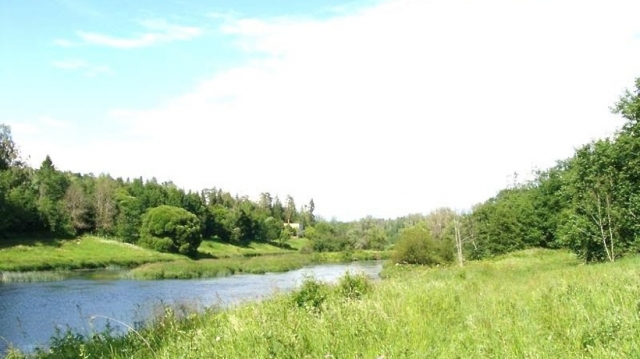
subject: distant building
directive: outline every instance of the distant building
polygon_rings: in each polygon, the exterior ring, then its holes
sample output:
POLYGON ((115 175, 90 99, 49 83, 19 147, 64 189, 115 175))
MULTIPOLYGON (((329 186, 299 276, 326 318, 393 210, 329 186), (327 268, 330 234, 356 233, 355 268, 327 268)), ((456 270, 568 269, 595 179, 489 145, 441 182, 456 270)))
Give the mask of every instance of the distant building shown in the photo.
POLYGON ((303 224, 301 223, 284 223, 284 226, 288 226, 295 230, 296 234, 296 237, 301 237, 304 235, 304 231, 303 224))

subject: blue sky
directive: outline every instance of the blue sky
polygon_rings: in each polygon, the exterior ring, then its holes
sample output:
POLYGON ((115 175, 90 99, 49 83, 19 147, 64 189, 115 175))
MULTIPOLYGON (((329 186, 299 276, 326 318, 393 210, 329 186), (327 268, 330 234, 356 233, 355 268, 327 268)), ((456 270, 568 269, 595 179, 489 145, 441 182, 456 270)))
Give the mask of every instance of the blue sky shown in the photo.
POLYGON ((313 197, 321 216, 353 219, 368 215, 391 217, 448 206, 462 210, 491 196, 510 182, 515 171, 523 178, 535 168, 545 168, 571 155, 576 146, 612 133, 622 123, 607 109, 640 72, 640 2, 630 0, 588 1, 429 0, 345 1, 56 1, 36 2, 7 0, 0 2, 0 122, 9 124, 24 156, 36 167, 48 153, 60 169, 172 181, 188 189, 218 187, 255 198, 264 190, 283 197, 290 193, 302 203, 313 197))

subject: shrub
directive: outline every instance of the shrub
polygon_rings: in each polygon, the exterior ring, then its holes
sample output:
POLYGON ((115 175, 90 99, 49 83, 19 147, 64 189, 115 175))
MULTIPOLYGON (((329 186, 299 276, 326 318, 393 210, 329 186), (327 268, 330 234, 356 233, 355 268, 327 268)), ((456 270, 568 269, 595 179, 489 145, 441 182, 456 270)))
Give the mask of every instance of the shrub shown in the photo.
POLYGON ((329 288, 326 284, 308 276, 303 282, 302 287, 293 293, 293 302, 299 307, 311 310, 319 310, 328 297, 329 293, 329 288))
POLYGON ((200 221, 197 216, 181 208, 166 205, 162 205, 148 210, 143 216, 139 244, 142 246, 162 252, 179 253, 192 256, 197 255, 197 249, 202 241, 200 221))
POLYGON ((435 265, 448 263, 452 261, 454 257, 453 248, 453 244, 446 240, 438 241, 434 240, 428 231, 419 227, 414 227, 403 230, 395 246, 395 252, 391 259, 396 263, 401 263, 427 265, 435 265))
POLYGON ((372 288, 371 280, 363 273, 352 274, 348 271, 340 280, 337 287, 339 294, 345 298, 352 299, 359 299, 363 296, 371 292, 372 288))

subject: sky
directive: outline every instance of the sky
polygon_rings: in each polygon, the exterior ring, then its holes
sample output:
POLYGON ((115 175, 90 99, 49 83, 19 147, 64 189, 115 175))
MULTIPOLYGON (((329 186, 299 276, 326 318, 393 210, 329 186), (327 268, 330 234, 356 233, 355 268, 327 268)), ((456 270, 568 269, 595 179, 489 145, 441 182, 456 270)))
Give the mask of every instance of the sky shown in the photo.
POLYGON ((462 211, 495 195, 499 190, 571 156, 576 148, 595 139, 611 136, 624 121, 608 109, 640 74, 640 0, 589 1, 553 0, 449 0, 167 1, 4 0, 0 2, 0 123, 8 124, 24 158, 35 168, 49 155, 59 170, 173 182, 188 191, 217 187, 255 200, 262 191, 284 199, 290 194, 300 206, 313 198, 318 216, 350 221, 367 216, 393 218, 413 213, 427 213, 443 205, 462 211))

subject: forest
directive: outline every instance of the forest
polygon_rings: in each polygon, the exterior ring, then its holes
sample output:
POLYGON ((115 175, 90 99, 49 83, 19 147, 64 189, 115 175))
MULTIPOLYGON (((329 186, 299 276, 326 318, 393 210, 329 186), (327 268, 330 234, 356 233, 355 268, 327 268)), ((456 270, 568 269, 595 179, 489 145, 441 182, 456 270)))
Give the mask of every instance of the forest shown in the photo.
POLYGON ((533 180, 514 184, 500 191, 493 197, 462 212, 443 207, 426 214, 412 214, 394 219, 365 218, 350 222, 323 219, 314 215, 315 205, 313 201, 298 207, 293 197, 289 196, 283 202, 266 191, 256 201, 212 187, 199 192, 187 191, 170 182, 160 183, 155 180, 113 178, 107 174, 98 175, 74 173, 58 169, 48 155, 38 168, 32 168, 25 163, 8 125, 0 124, 0 242, 15 244, 22 238, 39 237, 72 238, 88 233, 109 237, 159 250, 197 256, 197 247, 203 238, 229 243, 267 242, 283 245, 294 233, 285 223, 302 223, 305 237, 311 239, 305 251, 347 251, 357 249, 395 249, 395 262, 423 264, 463 263, 532 247, 569 249, 585 262, 612 261, 640 250, 640 149, 640 78, 635 80, 635 89, 625 91, 610 110, 626 119, 625 124, 613 137, 595 140, 578 148, 572 157, 558 161, 554 167, 537 172, 533 180), (183 240, 191 243, 161 243, 162 234, 153 232, 157 221, 169 221, 174 228, 191 227, 189 234, 182 233, 183 240))

